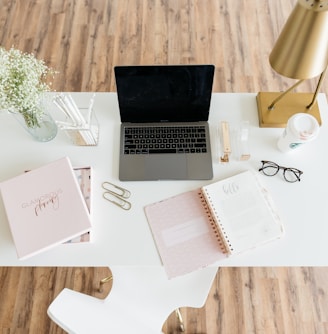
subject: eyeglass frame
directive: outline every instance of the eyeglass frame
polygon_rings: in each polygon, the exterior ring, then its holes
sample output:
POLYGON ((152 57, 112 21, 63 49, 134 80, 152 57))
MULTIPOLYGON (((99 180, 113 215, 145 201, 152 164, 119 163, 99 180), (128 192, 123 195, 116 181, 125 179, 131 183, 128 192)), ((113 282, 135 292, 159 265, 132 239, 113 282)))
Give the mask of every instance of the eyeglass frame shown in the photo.
POLYGON ((278 174, 279 170, 283 170, 283 174, 285 181, 290 183, 294 183, 298 181, 300 182, 301 180, 301 176, 303 173, 302 171, 296 168, 290 167, 285 167, 281 166, 276 163, 272 161, 261 160, 262 166, 258 171, 262 171, 263 174, 267 176, 274 176, 278 174), (270 175, 265 173, 264 170, 266 162, 274 165, 270 167, 276 167, 276 171, 274 174, 270 175), (289 180, 287 179, 285 174, 286 172, 287 171, 291 171, 296 177, 295 181, 289 180))

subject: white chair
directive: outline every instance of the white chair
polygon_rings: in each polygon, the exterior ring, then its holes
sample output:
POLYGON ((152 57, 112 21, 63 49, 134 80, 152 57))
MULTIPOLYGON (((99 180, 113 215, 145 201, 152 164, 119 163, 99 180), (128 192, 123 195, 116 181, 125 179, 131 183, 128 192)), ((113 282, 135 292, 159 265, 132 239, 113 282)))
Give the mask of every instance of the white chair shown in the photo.
POLYGON ((112 289, 107 297, 103 300, 65 288, 55 299, 48 308, 48 316, 62 328, 70 334, 101 334, 106 333, 125 334, 129 333, 138 334, 148 334, 162 333, 162 326, 171 312, 183 306, 202 307, 205 302, 217 271, 216 267, 210 267, 182 276, 168 280, 163 267, 151 267, 115 266, 111 268, 113 279, 112 289))

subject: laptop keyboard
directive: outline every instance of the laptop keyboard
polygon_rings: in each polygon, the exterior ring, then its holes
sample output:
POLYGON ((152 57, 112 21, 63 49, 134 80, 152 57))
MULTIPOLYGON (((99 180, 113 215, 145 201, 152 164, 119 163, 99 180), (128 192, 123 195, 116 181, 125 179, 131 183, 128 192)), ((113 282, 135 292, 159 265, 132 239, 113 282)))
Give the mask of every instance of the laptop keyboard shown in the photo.
POLYGON ((165 126, 143 127, 125 127, 124 154, 143 154, 166 153, 207 153, 206 140, 206 133, 205 126, 199 125, 193 126, 165 126))

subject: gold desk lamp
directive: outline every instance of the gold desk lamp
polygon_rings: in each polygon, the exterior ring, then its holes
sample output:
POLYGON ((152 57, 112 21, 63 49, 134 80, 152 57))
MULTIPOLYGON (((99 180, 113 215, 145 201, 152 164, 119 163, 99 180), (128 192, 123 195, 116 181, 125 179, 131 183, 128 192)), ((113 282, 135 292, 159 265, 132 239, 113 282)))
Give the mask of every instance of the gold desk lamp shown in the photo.
POLYGON ((285 25, 270 55, 269 60, 272 68, 281 75, 298 80, 294 85, 282 93, 268 92, 259 92, 257 96, 257 101, 260 127, 285 127, 289 118, 296 113, 304 112, 313 115, 321 125, 321 119, 319 110, 316 99, 327 69, 328 59, 328 0, 298 0, 296 5, 285 25), (306 79, 310 79, 320 75, 316 89, 314 93, 292 93, 291 91, 306 79))

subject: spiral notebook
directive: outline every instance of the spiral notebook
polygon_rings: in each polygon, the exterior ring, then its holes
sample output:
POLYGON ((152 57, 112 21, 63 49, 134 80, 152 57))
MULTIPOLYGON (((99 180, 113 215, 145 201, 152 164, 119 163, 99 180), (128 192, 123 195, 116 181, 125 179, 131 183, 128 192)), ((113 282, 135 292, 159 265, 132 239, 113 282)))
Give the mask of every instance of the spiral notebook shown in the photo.
POLYGON ((145 213, 156 243, 158 251, 169 278, 185 274, 214 263, 231 255, 240 253, 281 237, 284 231, 282 222, 269 193, 261 183, 253 172, 247 171, 192 191, 186 192, 146 206, 145 213))

